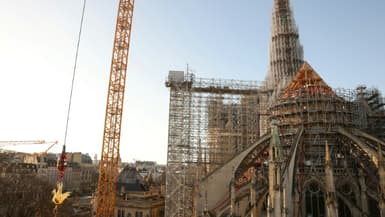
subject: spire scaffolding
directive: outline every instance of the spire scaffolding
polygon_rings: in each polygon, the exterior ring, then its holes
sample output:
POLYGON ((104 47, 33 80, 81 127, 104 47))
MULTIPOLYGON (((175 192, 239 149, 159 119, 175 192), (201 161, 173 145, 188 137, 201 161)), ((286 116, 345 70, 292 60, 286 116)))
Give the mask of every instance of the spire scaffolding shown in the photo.
POLYGON ((298 29, 295 23, 294 17, 291 9, 289 0, 274 0, 271 24, 271 30, 269 64, 269 69, 267 77, 267 83, 270 88, 279 91, 286 86, 287 83, 292 80, 296 73, 299 69, 303 62, 303 48, 300 43, 298 29))

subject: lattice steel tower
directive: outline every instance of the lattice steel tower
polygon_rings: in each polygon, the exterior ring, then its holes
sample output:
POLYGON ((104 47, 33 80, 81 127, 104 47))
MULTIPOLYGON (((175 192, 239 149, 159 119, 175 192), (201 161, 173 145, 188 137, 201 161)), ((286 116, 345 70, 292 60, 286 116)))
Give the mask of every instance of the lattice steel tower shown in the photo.
POLYGON ((116 186, 118 174, 118 166, 120 143, 121 129, 123 109, 127 67, 133 14, 134 6, 134 0, 120 0, 119 2, 112 58, 110 73, 109 84, 107 94, 107 100, 104 127, 102 150, 99 169, 98 190, 97 198, 96 217, 113 217, 115 214, 114 210, 116 201, 116 186))
POLYGON ((291 9, 289 0, 274 0, 271 24, 270 52, 269 57, 270 60, 269 65, 269 69, 267 77, 267 83, 269 87, 275 90, 279 90, 285 87, 293 78, 298 71, 303 62, 303 48, 300 43, 298 29, 295 23, 294 17, 291 9))

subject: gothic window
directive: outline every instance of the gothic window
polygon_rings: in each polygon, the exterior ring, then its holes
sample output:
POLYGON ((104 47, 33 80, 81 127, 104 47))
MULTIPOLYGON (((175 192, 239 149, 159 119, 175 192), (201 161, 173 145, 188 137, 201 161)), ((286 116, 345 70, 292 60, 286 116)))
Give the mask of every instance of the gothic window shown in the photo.
POLYGON ((381 216, 380 211, 378 205, 378 201, 374 200, 372 197, 368 197, 368 202, 369 216, 372 217, 379 217, 381 216))
POLYGON ((324 194, 317 183, 311 183, 306 187, 305 196, 305 217, 324 217, 326 216, 325 211, 325 199, 324 194))
POLYGON ((344 203, 342 199, 338 198, 338 216, 341 217, 352 217, 352 215, 348 206, 344 203))
POLYGON ((351 183, 347 183, 343 185, 337 190, 340 192, 348 199, 353 203, 356 204, 356 198, 353 190, 352 185, 351 183))

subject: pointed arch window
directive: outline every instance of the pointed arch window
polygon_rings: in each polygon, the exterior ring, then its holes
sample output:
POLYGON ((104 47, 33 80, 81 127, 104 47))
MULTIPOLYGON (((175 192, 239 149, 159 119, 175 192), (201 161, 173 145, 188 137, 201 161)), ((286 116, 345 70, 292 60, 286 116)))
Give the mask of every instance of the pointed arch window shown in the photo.
POLYGON ((305 197, 305 217, 326 217, 325 210, 325 200, 324 193, 321 189, 318 183, 312 182, 314 183, 311 183, 306 186, 305 197))

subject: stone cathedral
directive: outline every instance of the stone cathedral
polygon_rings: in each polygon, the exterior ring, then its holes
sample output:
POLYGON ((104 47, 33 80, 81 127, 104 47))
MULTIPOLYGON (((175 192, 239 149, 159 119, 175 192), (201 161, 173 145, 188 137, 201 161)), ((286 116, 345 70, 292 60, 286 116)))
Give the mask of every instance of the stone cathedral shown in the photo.
POLYGON ((170 88, 169 136, 166 187, 166 217, 205 217, 209 216, 222 217, 385 217, 385 166, 383 148, 385 151, 385 102, 379 90, 360 86, 353 90, 332 88, 310 64, 304 60, 304 54, 289 0, 274 0, 271 24, 270 56, 267 76, 263 86, 254 86, 254 83, 197 79, 189 73, 171 71, 166 86, 170 88))
POLYGON ((274 0, 271 24, 270 56, 269 69, 266 79, 266 84, 270 91, 268 99, 268 116, 265 121, 269 125, 266 132, 262 132, 257 142, 231 158, 224 164, 212 171, 200 181, 198 193, 196 195, 197 216, 302 217, 375 217, 385 216, 385 165, 383 161, 385 115, 384 104, 379 91, 361 86, 354 90, 332 89, 303 57, 303 48, 300 43, 298 30, 294 20, 289 0, 274 0))

